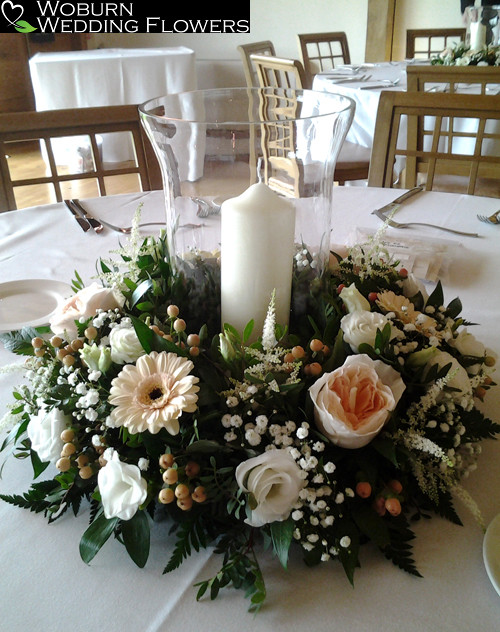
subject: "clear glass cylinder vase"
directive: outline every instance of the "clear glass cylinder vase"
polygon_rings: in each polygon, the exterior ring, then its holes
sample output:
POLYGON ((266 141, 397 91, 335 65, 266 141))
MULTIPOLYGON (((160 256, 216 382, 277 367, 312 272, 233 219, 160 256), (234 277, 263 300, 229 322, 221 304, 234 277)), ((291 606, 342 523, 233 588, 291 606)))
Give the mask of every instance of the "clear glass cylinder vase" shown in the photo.
POLYGON ((304 90, 229 88, 178 93, 157 98, 140 105, 141 118, 161 166, 165 194, 167 239, 172 266, 189 287, 190 328, 205 322, 216 332, 227 322, 241 333, 250 320, 254 321, 254 337, 260 335, 270 299, 274 295, 277 323, 285 326, 304 315, 314 304, 314 293, 319 290, 329 257, 332 192, 336 159, 353 117, 354 103, 344 96, 304 90))
POLYGON ((466 32, 466 43, 472 50, 483 50, 490 46, 500 46, 500 4, 488 6, 475 6, 467 7, 465 12, 466 32))

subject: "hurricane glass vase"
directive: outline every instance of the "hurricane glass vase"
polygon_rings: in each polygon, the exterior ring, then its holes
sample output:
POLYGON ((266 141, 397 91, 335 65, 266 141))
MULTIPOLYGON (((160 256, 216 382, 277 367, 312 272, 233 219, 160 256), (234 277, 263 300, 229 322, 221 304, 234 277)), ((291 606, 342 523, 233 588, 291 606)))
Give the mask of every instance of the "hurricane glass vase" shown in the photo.
POLYGON ((329 258, 332 194, 336 159, 353 117, 354 107, 352 100, 339 95, 304 90, 231 88, 195 91, 159 97, 140 106, 141 118, 161 166, 166 204, 166 226, 169 254, 172 266, 189 287, 189 316, 192 326, 208 321, 216 332, 227 323, 241 333, 249 321, 254 320, 254 337, 261 333, 268 306, 274 300, 277 324, 288 326, 291 320, 305 315, 319 290, 329 258))

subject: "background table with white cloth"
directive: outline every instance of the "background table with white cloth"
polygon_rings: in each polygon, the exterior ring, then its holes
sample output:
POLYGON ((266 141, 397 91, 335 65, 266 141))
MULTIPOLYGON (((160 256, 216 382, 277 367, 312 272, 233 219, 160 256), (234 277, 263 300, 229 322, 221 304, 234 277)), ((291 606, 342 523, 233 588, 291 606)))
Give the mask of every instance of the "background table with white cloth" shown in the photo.
MULTIPOLYGON (((197 86, 194 51, 184 46, 138 49, 102 49, 61 52, 37 53, 30 60, 29 64, 37 111, 45 110, 129 104, 139 104, 153 98, 167 94, 195 90, 197 86)), ((114 138, 109 133, 102 141, 103 161, 116 162, 132 158, 132 146, 121 138, 114 138)), ((57 164, 67 164, 68 154, 67 144, 63 141, 54 146, 57 164)))
MULTIPOLYGON (((144 570, 135 566, 120 543, 111 538, 88 567, 80 560, 78 546, 89 519, 88 508, 82 507, 76 519, 69 513, 49 526, 43 516, 0 502, 0 556, 3 572, 0 581, 0 627, 9 632, 21 632, 27 629, 55 632, 104 629, 108 632, 139 630, 146 632, 215 632, 287 630, 382 632, 437 630, 441 632, 491 632, 499 627, 500 598, 489 580, 483 561, 483 533, 466 507, 456 505, 465 525, 461 527, 437 517, 415 524, 414 558, 423 578, 412 577, 394 566, 370 545, 360 551, 361 568, 356 571, 354 589, 350 585, 340 564, 333 562, 307 569, 298 551, 292 553, 288 572, 267 552, 260 556, 268 593, 266 605, 257 616, 247 613, 248 603, 239 590, 221 590, 218 600, 196 602, 193 584, 214 575, 222 561, 210 548, 195 554, 173 573, 162 575, 173 547, 161 522, 152 527, 152 553, 144 570)), ((480 234, 478 238, 456 236, 426 228, 400 230, 388 229, 385 238, 442 245, 444 255, 440 270, 447 302, 460 295, 464 317, 477 324, 472 333, 499 355, 498 316, 500 306, 498 272, 500 268, 499 227, 478 222, 476 213, 488 214, 498 209, 498 199, 425 191, 408 200, 398 212, 398 219, 426 221, 480 234)), ((84 232, 62 203, 0 214, 0 278, 2 283, 27 279, 55 280, 70 283, 76 268, 86 284, 93 280, 96 259, 115 249, 127 237, 106 229, 102 233, 84 232)), ((359 232, 375 232, 382 224, 370 211, 395 199, 395 191, 388 189, 335 187, 332 244, 351 242, 359 232)), ((500 443, 485 440, 478 468, 464 484, 477 502, 487 525, 500 511, 500 443)), ((142 201, 142 221, 164 218, 163 191, 88 199, 83 203, 98 217, 127 224, 142 201)), ((0 488, 2 494, 24 493, 31 483, 31 464, 10 458, 3 467, 0 488)), ((0 372, 0 405, 3 409, 20 374, 0 372)), ((494 420, 500 421, 500 387, 487 396, 483 411, 494 420)), ((0 346, 0 366, 22 362, 0 346)))

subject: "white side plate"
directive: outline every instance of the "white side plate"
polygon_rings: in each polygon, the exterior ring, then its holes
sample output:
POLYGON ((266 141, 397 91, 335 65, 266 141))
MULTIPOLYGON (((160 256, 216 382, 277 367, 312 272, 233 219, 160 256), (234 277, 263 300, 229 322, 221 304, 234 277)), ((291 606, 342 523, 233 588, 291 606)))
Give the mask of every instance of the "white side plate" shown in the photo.
POLYGON ((48 324, 50 318, 60 303, 73 294, 71 286, 59 281, 48 279, 30 279, 26 280, 13 281, 0 284, 0 331, 4 332, 21 329, 26 326, 38 326, 48 324))
POLYGON ((483 557, 487 573, 496 591, 500 596, 500 513, 490 523, 486 531, 483 542, 483 557))

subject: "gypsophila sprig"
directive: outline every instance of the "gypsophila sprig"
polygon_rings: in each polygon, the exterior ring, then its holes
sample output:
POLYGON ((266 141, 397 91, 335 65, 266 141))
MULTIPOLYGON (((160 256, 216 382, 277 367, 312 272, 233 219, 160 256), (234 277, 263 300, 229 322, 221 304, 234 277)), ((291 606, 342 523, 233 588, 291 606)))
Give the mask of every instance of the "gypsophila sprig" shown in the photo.
POLYGON ((216 262, 188 261, 213 280, 213 296, 199 296, 189 279, 171 267, 164 235, 140 241, 137 230, 115 255, 99 262, 98 282, 86 286, 77 274, 70 320, 55 313, 50 332, 29 329, 1 336, 11 352, 24 356, 27 381, 15 390, 7 419, 13 426, 5 443, 19 459, 28 456, 36 479, 53 463, 58 471, 54 478, 35 482, 24 495, 0 496, 6 502, 44 514, 51 523, 70 508, 76 514, 89 508, 89 526, 80 540, 81 559, 89 564, 111 532, 125 545, 136 565, 145 566, 149 555, 151 520, 166 513, 169 517, 170 552, 164 572, 174 572, 188 556, 210 545, 221 557, 220 571, 198 583, 197 599, 217 597, 226 585, 245 590, 252 611, 259 611, 268 593, 259 563, 260 542, 270 546, 278 561, 286 568, 291 547, 298 547, 309 566, 338 561, 351 584, 363 558, 363 542, 371 541, 387 559, 412 575, 420 576, 412 555, 413 519, 432 513, 460 523, 453 499, 459 499, 483 526, 480 509, 460 483, 477 465, 482 440, 496 437, 500 426, 484 416, 477 406, 494 386, 495 357, 467 328, 458 298, 446 303, 440 282, 430 295, 380 247, 380 237, 353 247, 347 257, 332 256, 329 268, 320 280, 316 272, 319 262, 300 244, 295 255, 293 292, 307 290, 312 312, 297 320, 291 313, 290 330, 276 321, 275 298, 272 294, 263 331, 256 338, 252 319, 242 333, 227 323, 221 332, 216 262))

